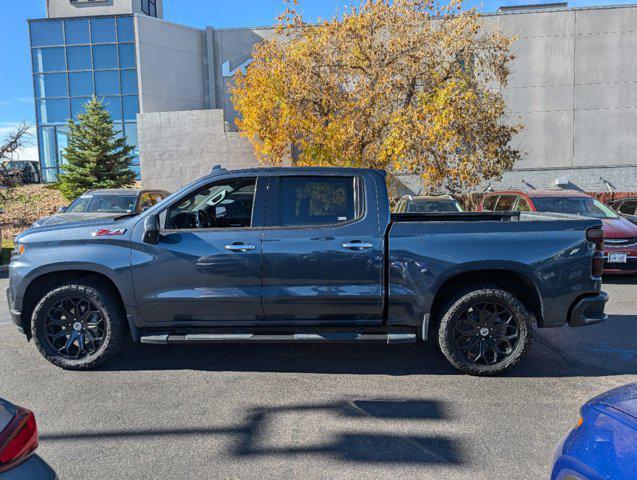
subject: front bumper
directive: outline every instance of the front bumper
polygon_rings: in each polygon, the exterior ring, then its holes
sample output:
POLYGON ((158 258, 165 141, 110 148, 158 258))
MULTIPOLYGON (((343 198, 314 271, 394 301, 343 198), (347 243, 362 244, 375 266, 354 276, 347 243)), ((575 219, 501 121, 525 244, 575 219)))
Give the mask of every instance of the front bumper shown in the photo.
POLYGON ((7 302, 8 304, 11 318, 16 327, 21 333, 25 333, 22 325, 21 312, 17 311, 14 307, 14 303, 12 299, 10 288, 7 288, 6 291, 7 302))
POLYGON ((605 292, 600 292, 596 295, 583 297, 579 299, 572 305, 568 324, 572 327, 577 327, 601 323, 607 319, 607 314, 604 313, 604 309, 609 297, 605 292))

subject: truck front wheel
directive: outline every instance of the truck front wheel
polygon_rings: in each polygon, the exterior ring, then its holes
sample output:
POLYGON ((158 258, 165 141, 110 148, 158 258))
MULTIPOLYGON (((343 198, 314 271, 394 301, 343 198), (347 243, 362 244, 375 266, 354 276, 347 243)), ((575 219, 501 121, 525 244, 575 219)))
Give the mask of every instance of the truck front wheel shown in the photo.
POLYGON ((500 374, 518 363, 529 347, 532 333, 531 318, 523 304, 513 295, 505 290, 496 287, 485 286, 466 289, 450 299, 442 309, 443 315, 440 322, 439 335, 439 343, 443 354, 454 367, 467 374, 488 376, 500 374))
POLYGON ((36 347, 47 360, 55 365, 68 370, 90 370, 111 358, 119 349, 125 338, 125 316, 123 308, 113 292, 99 282, 88 281, 77 281, 54 288, 43 296, 34 309, 31 326, 36 347))

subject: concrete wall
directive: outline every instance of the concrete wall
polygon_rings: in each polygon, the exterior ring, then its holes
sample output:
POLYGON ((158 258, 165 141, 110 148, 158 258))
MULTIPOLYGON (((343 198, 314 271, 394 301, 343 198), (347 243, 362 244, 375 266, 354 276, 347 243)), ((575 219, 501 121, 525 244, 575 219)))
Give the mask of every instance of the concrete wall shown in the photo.
POLYGON ((208 59, 214 66, 214 77, 211 82, 214 87, 214 93, 210 96, 215 100, 211 107, 223 109, 227 128, 234 131, 236 127, 235 123, 236 113, 229 94, 229 90, 234 74, 239 70, 245 70, 252 58, 251 54, 255 44, 273 36, 275 31, 271 28, 263 28, 259 29, 235 29, 209 30, 208 34, 212 36, 212 51, 208 59))
MULTIPOLYGON (((102 15, 129 14, 137 13, 143 14, 141 7, 141 0, 79 0, 73 4, 69 0, 47 0, 47 14, 48 18, 78 17, 102 15)), ((158 18, 163 18, 163 0, 156 0, 157 4, 158 18)))
POLYGON ((228 168, 248 168, 258 166, 248 142, 241 138, 238 133, 223 131, 223 109, 156 113, 143 113, 138 115, 138 131, 141 162, 142 184, 145 188, 158 188, 174 191, 209 172, 212 166, 219 164, 228 168))
MULTIPOLYGON (((499 22, 498 28, 504 33, 519 36, 513 47, 518 56, 509 85, 502 91, 507 99, 513 117, 520 118, 526 129, 514 141, 527 154, 514 168, 526 169, 528 177, 532 170, 550 168, 572 168, 572 170, 556 170, 555 174, 567 172, 574 177, 581 177, 587 166, 593 168, 637 164, 637 64, 634 60, 637 49, 637 6, 628 6, 500 15, 487 20, 499 22)), ((537 172, 538 178, 545 177, 537 172)))
POLYGON ((206 97, 207 59, 205 33, 199 30, 178 25, 145 16, 136 16, 137 49, 140 101, 140 111, 144 113, 207 109, 206 97))

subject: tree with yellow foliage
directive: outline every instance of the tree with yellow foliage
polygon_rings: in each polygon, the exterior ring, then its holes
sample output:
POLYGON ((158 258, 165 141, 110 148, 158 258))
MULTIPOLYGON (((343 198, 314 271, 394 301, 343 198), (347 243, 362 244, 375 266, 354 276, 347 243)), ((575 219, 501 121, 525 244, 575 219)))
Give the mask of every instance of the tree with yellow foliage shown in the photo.
POLYGON ((520 158, 520 152, 509 145, 512 138, 522 127, 507 120, 505 102, 497 87, 506 85, 513 56, 510 50, 512 39, 485 28, 474 10, 464 11, 460 0, 445 4, 435 0, 366 0, 331 19, 314 24, 307 23, 296 9, 299 0, 288 0, 275 36, 255 46, 254 58, 245 75, 238 74, 231 90, 234 104, 240 114, 237 124, 242 134, 251 141, 260 162, 276 165, 369 167, 387 170, 392 180, 403 174, 419 174, 430 193, 471 189, 487 179, 497 179, 520 158))

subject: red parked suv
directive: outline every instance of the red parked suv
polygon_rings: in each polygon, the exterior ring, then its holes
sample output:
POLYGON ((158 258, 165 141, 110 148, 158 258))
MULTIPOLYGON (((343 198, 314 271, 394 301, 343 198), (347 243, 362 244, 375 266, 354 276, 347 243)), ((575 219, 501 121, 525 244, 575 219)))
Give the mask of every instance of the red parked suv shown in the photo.
POLYGON ((605 238, 604 255, 605 259, 604 268, 604 274, 637 274, 637 226, 617 214, 611 209, 592 197, 580 192, 569 190, 536 190, 527 192, 515 190, 507 190, 485 194, 482 204, 482 211, 523 211, 560 213, 577 215, 602 219, 604 226, 605 238))

